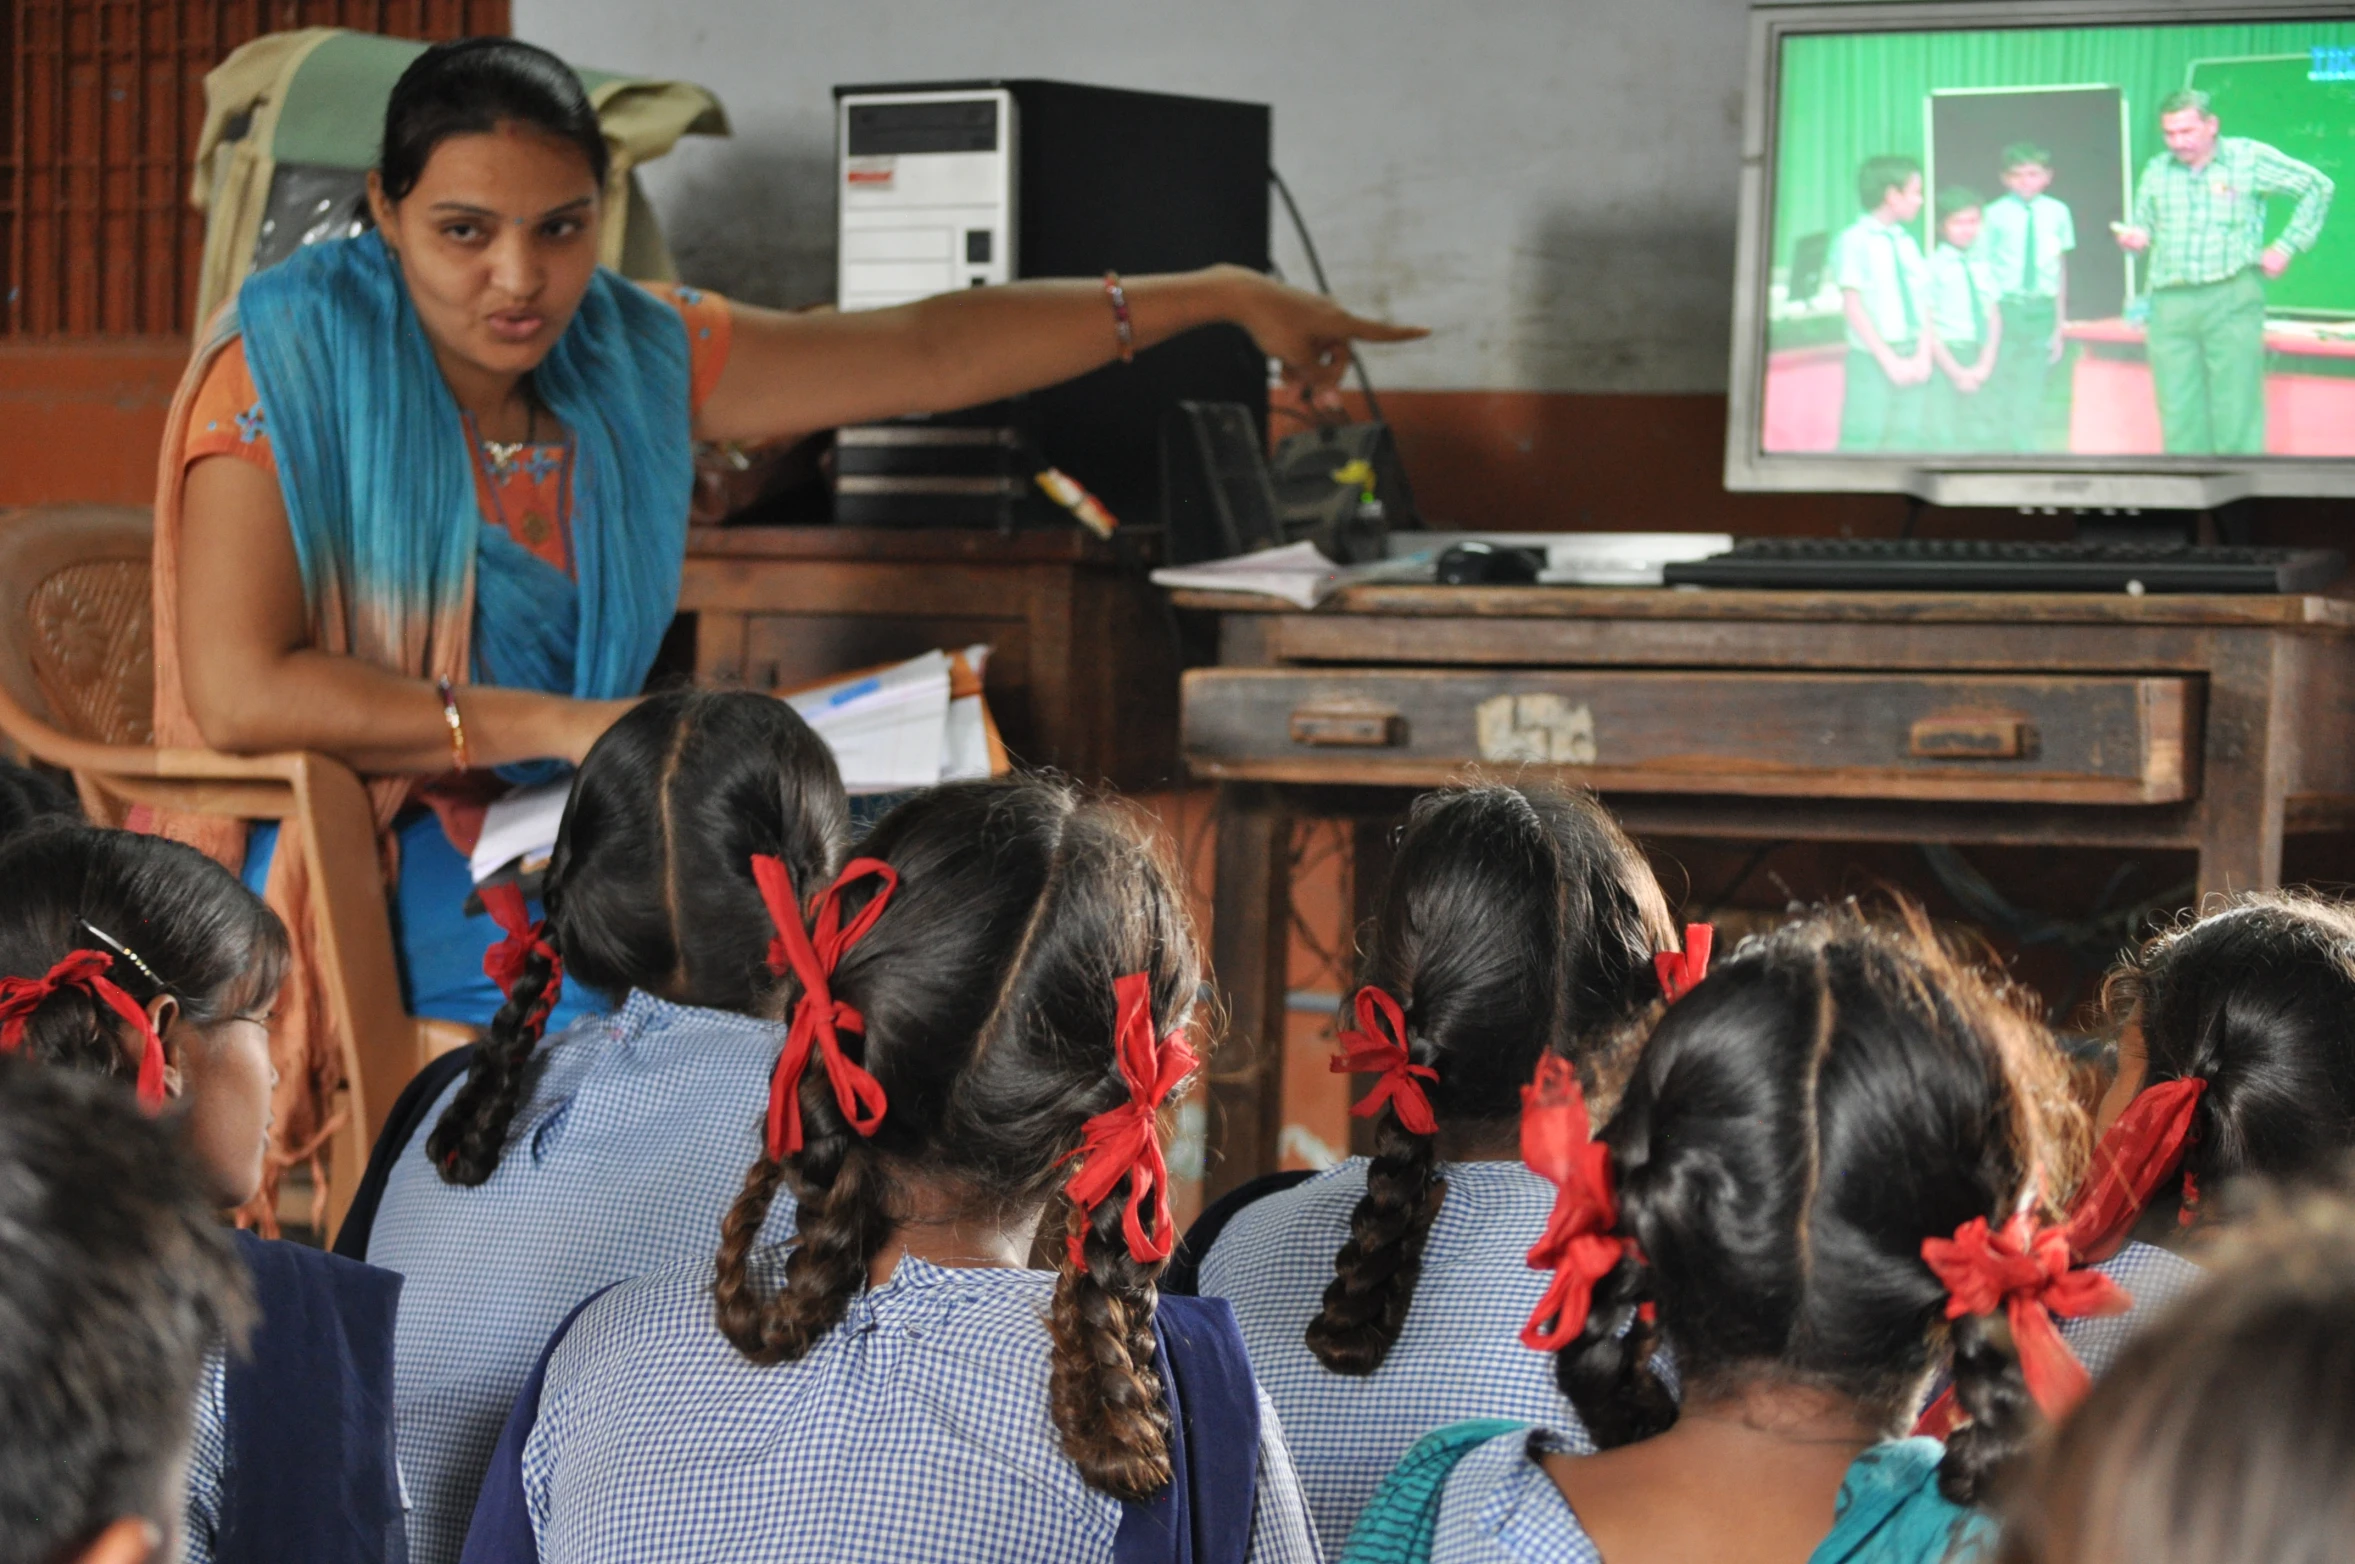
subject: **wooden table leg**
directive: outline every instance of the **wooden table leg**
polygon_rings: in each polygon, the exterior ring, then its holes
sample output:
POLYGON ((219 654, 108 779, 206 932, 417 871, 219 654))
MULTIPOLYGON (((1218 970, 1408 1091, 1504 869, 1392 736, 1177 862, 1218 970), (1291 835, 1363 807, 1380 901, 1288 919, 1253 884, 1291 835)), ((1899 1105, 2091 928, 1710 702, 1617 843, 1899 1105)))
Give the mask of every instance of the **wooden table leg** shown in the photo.
MULTIPOLYGON (((1354 954, 1362 953, 1358 943, 1368 935, 1379 910, 1394 858, 1396 833, 1402 822, 1393 818, 1361 818, 1352 822, 1353 854, 1351 925, 1343 934, 1347 949, 1354 954)), ((1348 1121, 1350 1153, 1371 1156, 1375 1149, 1375 1119, 1352 1115, 1348 1121)), ((1353 961, 1342 989, 1342 1008, 1337 1029, 1344 1030, 1356 1024, 1350 1004, 1360 963, 1353 961)), ((1371 1089, 1377 1077, 1370 1074, 1352 1074, 1351 1095, 1354 1102, 1371 1089)))
POLYGON ((1218 789, 1212 944, 1213 969, 1227 1030, 1212 1068, 1204 1198, 1210 1200, 1277 1166, 1282 1107, 1290 889, 1289 817, 1276 790, 1262 784, 1228 783, 1218 789))
POLYGON ((2199 833, 2198 894, 2204 899, 2212 894, 2274 888, 2280 884, 2285 799, 2294 751, 2291 651, 2286 639, 2263 631, 2218 631, 2208 679, 2199 833))

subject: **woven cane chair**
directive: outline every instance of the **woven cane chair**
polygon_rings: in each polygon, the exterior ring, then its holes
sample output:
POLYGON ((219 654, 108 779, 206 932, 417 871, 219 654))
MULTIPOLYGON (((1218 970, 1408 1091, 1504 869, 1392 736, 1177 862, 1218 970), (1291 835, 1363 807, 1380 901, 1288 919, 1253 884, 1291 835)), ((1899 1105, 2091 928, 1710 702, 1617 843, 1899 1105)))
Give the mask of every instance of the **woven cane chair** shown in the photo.
POLYGON ((358 1185, 370 1148, 402 1087, 430 1055, 471 1034, 462 1028, 415 1021, 403 1012, 370 802, 354 771, 327 756, 303 751, 239 757, 202 749, 158 749, 152 741, 153 654, 150 585, 151 518, 148 511, 104 506, 0 512, 0 623, 13 628, 0 636, 0 731, 31 758, 71 773, 89 818, 119 827, 135 805, 282 822, 282 830, 298 833, 313 866, 313 907, 324 1008, 344 1040, 345 1121, 326 1149, 330 1196, 322 1238, 330 1241, 358 1185))

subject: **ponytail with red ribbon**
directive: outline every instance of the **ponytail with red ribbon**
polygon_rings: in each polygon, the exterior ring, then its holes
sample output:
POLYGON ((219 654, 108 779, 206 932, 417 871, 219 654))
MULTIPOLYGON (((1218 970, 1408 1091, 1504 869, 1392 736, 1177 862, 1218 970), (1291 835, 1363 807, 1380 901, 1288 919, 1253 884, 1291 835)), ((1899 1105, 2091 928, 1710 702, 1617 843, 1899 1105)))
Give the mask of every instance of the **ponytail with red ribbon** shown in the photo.
POLYGON ((537 1032, 557 1004, 562 991, 563 959, 546 937, 546 921, 530 921, 524 893, 516 883, 510 881, 480 885, 477 892, 487 912, 503 932, 503 938, 488 948, 483 959, 484 974, 496 984, 503 996, 511 998, 534 954, 548 961, 551 973, 530 1015, 524 1019, 525 1028, 537 1032))
POLYGON ((843 955, 873 927, 899 881, 894 868, 874 858, 853 859, 818 898, 808 925, 804 924, 787 866, 777 856, 757 855, 751 860, 755 880, 777 930, 767 955, 769 970, 780 975, 790 970, 801 984, 786 1040, 772 1075, 766 1123, 766 1154, 772 1162, 800 1152, 805 1144, 798 1095, 801 1080, 815 1049, 844 1118, 860 1136, 871 1137, 883 1119, 888 1104, 880 1081, 841 1050, 840 1031, 864 1032, 863 1015, 831 995, 829 983, 843 955), (850 887, 872 876, 882 883, 848 926, 841 919, 841 899, 850 887))
POLYGON ((1713 947, 1714 931, 1708 923, 1694 923, 1685 925, 1683 950, 1656 953, 1654 958, 1656 974, 1665 1000, 1673 1004, 1701 982, 1706 975, 1713 947))
MULTIPOLYGON (((1065 1159, 1081 1161, 1066 1185, 1067 1198, 1087 1221, 1125 1178, 1129 1180, 1122 1225, 1130 1256, 1142 1264, 1166 1259, 1174 1244, 1174 1221, 1169 1200, 1168 1177, 1156 1116, 1170 1093, 1194 1071, 1199 1062, 1179 1031, 1155 1037, 1149 977, 1141 972, 1118 977, 1113 984, 1116 1003, 1115 1054, 1129 1099, 1087 1120, 1081 1145, 1065 1159), (1148 1231, 1141 1217, 1146 1200, 1153 1201, 1153 1224, 1148 1231)), ((1067 1237, 1067 1252, 1077 1271, 1088 1270, 1081 1234, 1074 1232, 1067 1237)))
MULTIPOLYGON (((2139 1093, 2104 1134, 2093 1155, 2090 1168, 2070 1211, 2065 1230, 2073 1256, 2081 1263, 2098 1263, 2117 1253, 2160 1185, 2179 1168, 2192 1137, 2193 1120, 2208 1083, 2195 1075, 2152 1086, 2139 1093)), ((2196 1205, 2196 1185, 2188 1173, 2184 1176, 2186 1208, 2196 1205)))
POLYGON ((1339 1052, 1329 1063, 1333 1073, 1378 1073, 1376 1085, 1351 1110, 1353 1116, 1371 1118, 1389 1101, 1402 1126, 1413 1134, 1429 1136, 1437 1133, 1435 1115, 1421 1081, 1438 1081, 1437 1070, 1411 1061, 1402 1007, 1391 994, 1372 983, 1358 990, 1354 1002, 1357 1025, 1335 1039, 1339 1052))
POLYGON ((2077 1318, 2120 1314, 2130 1307, 2129 1297, 2103 1272, 2074 1268, 2066 1229, 2039 1225, 2023 1210, 1997 1229, 1978 1216, 1958 1228, 1951 1239, 1930 1238, 1922 1241, 1922 1257, 1950 1294, 1945 1312, 1949 1320, 2004 1311, 2029 1394, 2048 1418, 2058 1420, 2083 1397, 2091 1378, 2059 1333, 2054 1317, 2077 1318))
POLYGON ((125 990, 106 975, 114 962, 110 953, 83 948, 67 953, 39 979, 11 976, 0 979, 0 1054, 13 1053, 22 1048, 28 1023, 42 1004, 63 988, 80 988, 129 1024, 142 1042, 136 1080, 137 1101, 150 1113, 160 1110, 166 1100, 165 1055, 161 1039, 145 1009, 125 990))
POLYGON ((1572 1063, 1550 1052, 1540 1060, 1534 1083, 1522 1089, 1521 1147, 1524 1163, 1557 1186, 1557 1196, 1544 1231, 1526 1257, 1529 1268, 1554 1271, 1554 1278, 1519 1335, 1523 1345, 1542 1352, 1557 1352, 1583 1333, 1591 1309, 1593 1288, 1626 1256, 1638 1253, 1635 1241, 1616 1233, 1619 1216, 1607 1145, 1592 1139, 1587 1106, 1572 1063))

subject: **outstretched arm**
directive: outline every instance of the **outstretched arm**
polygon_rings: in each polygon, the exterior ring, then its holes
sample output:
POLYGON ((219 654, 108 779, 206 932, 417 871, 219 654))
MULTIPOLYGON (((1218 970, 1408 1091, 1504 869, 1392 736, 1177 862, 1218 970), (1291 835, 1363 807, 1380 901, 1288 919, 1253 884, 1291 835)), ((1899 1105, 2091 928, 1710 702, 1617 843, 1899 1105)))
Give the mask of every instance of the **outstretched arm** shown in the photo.
MULTIPOLYGON (((702 439, 764 442, 865 420, 961 408, 1060 382, 1109 362, 1119 354, 1114 314, 1101 280, 1034 281, 954 292, 883 310, 789 314, 738 306, 726 368, 696 422, 702 439)), ((1203 325, 1229 321, 1245 328, 1265 353, 1282 361, 1286 379, 1322 406, 1338 406, 1338 383, 1350 362, 1351 340, 1404 341, 1425 332, 1357 317, 1321 296, 1290 288, 1242 267, 1219 266, 1197 272, 1123 279, 1138 351, 1203 325)))
MULTIPOLYGON (((398 675, 353 657, 324 653, 312 647, 297 558, 277 485, 270 473, 231 456, 213 456, 196 462, 185 477, 180 570, 180 667, 191 713, 209 746, 236 754, 291 749, 319 750, 368 773, 438 773, 452 768, 453 750, 438 691, 429 680, 398 675)), ((481 767, 551 756, 576 761, 630 702, 588 702, 534 692, 469 685, 457 694, 472 764, 481 767)))

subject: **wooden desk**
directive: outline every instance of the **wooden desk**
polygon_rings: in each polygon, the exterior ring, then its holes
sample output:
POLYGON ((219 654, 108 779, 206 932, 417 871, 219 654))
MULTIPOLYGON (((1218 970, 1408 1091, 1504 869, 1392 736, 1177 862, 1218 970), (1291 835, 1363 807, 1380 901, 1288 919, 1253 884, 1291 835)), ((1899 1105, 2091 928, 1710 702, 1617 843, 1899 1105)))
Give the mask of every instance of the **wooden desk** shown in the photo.
POLYGON ((1191 774, 1220 784, 1213 955, 1234 1043, 1253 1067, 1216 1082, 1207 1199, 1274 1165, 1279 1127, 1289 821, 1295 816, 1391 819, 1408 794, 1487 765, 1594 787, 1638 835, 2178 848, 2197 852, 2201 893, 2277 885, 2284 833, 2355 827, 2355 603, 2324 597, 1897 594, 1382 586, 1354 588, 1312 613, 1237 595, 1177 593, 1177 606, 1219 614, 1219 664, 1184 676, 1183 750, 1191 774))
POLYGON ((805 686, 842 670, 902 659, 933 648, 990 643, 984 688, 1008 749, 1023 762, 1136 791, 1167 786, 1176 774, 1176 655, 1171 616, 1143 573, 1149 561, 1127 562, 1113 546, 1075 529, 1017 532, 805 526, 691 528, 679 611, 695 617, 694 669, 698 682, 776 689, 805 686))

